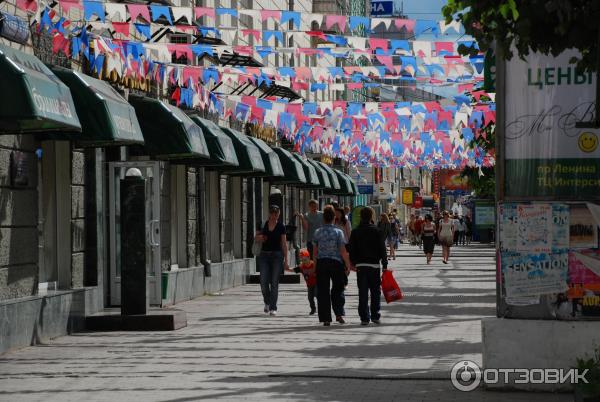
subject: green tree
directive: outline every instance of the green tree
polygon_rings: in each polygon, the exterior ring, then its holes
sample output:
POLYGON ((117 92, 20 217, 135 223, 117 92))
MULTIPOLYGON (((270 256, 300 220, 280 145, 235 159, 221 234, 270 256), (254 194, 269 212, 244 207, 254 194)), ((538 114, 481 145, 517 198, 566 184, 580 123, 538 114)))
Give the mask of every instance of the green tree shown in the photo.
MULTIPOLYGON (((596 61, 600 50, 599 39, 600 1, 596 0, 448 0, 447 5, 443 7, 443 13, 448 23, 453 19, 461 21, 467 33, 474 37, 482 50, 486 50, 495 44, 497 53, 508 59, 512 57, 514 48, 519 57, 524 57, 531 51, 555 56, 567 49, 574 48, 580 51, 582 57, 578 61, 578 67, 590 71, 596 71, 596 61)), ((463 46, 458 50, 463 54, 476 53, 476 49, 463 46)))

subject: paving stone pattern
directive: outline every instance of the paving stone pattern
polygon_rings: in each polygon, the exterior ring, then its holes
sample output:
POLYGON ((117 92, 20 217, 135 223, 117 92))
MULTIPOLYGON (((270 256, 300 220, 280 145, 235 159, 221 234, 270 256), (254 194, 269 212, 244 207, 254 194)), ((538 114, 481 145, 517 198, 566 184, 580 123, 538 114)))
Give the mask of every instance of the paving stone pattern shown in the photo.
POLYGON ((443 265, 437 249, 433 265, 426 265, 424 255, 415 247, 403 245, 396 260, 390 263, 406 297, 403 301, 383 306, 381 325, 360 326, 357 311, 357 290, 353 273, 346 294, 347 325, 319 326, 316 316, 309 316, 304 284, 281 286, 278 317, 263 315, 259 285, 247 285, 177 305, 188 313, 188 327, 175 332, 138 333, 84 333, 57 339, 46 345, 34 347, 0 356, 0 401, 198 401, 202 400, 291 401, 559 401, 573 400, 570 394, 541 394, 488 391, 482 388, 466 393, 454 390, 449 379, 449 370, 458 360, 469 359, 481 363, 481 317, 495 315, 494 249, 474 245, 469 248, 454 248, 450 265, 443 265))

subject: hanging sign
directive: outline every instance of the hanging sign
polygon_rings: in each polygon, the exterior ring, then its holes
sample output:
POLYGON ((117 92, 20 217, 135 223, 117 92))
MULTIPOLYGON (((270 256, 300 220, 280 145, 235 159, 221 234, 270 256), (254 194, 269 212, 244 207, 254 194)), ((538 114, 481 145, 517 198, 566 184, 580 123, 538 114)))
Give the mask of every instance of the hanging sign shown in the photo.
POLYGON ((600 199, 600 130, 576 127, 578 122, 588 122, 594 119, 594 106, 596 97, 595 74, 577 71, 570 59, 579 55, 574 51, 567 51, 555 57, 532 53, 523 60, 514 58, 506 64, 505 118, 505 196, 510 197, 531 197, 551 199, 600 199))
POLYGON ((389 16, 393 14, 393 10, 394 2, 392 1, 371 1, 371 16, 389 16))
POLYGON ((411 190, 405 189, 403 190, 402 191, 402 203, 405 205, 411 205, 413 204, 413 200, 414 192, 411 190))

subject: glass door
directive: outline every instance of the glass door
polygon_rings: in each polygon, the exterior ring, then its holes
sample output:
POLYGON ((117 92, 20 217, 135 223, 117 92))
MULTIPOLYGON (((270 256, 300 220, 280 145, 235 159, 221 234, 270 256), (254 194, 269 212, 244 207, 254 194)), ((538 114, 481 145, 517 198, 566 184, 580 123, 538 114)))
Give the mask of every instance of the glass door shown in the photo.
POLYGON ((110 305, 118 306, 121 302, 121 229, 120 196, 120 185, 130 167, 139 169, 146 180, 146 197, 145 201, 146 209, 146 266, 149 282, 150 305, 161 305, 161 300, 160 229, 160 167, 159 162, 143 161, 145 162, 109 162, 109 215, 110 247, 110 305))

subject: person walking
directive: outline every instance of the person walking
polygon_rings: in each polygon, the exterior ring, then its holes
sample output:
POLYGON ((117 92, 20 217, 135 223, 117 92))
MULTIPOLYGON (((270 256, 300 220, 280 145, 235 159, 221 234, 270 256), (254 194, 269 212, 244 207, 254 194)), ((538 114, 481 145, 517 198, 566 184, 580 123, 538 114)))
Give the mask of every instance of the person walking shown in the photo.
POLYGON ((460 217, 458 220, 458 228, 457 226, 458 234, 458 244, 462 246, 466 245, 465 235, 466 231, 465 217, 460 217))
POLYGON ((302 225, 305 233, 306 233, 306 245, 310 255, 310 258, 313 259, 313 238, 315 231, 323 225, 323 212, 318 210, 318 202, 312 198, 308 203, 309 211, 304 214, 296 214, 301 220, 302 225))
POLYGON ((424 221, 423 219, 420 215, 416 218, 415 223, 415 230, 416 242, 420 249, 422 246, 422 228, 424 221))
POLYGON ((459 227, 460 223, 458 214, 456 212, 452 218, 454 227, 454 232, 453 236, 454 245, 458 245, 459 243, 459 227))
POLYGON ((260 281, 264 304, 264 311, 274 317, 277 313, 278 289, 280 275, 283 273, 284 268, 289 270, 288 261, 288 249, 285 226, 279 220, 280 211, 279 207, 272 204, 269 208, 269 218, 265 223, 261 231, 257 233, 256 240, 262 243, 262 247, 261 252, 258 257, 258 262, 260 273, 260 281))
POLYGON ((372 208, 367 207, 360 210, 360 223, 358 227, 352 231, 350 238, 350 260, 357 274, 357 283, 359 291, 359 303, 358 310, 361 321, 361 325, 368 325, 370 321, 376 324, 380 324, 380 314, 381 280, 380 263, 383 270, 387 269, 387 258, 385 240, 382 233, 373 223, 374 212, 372 208), (369 294, 371 303, 369 307, 369 294))
POLYGON ((450 253, 450 249, 454 242, 454 235, 455 229, 453 220, 450 217, 448 211, 444 211, 438 229, 437 227, 439 241, 442 247, 443 263, 447 264, 449 259, 450 253))
POLYGON ((411 214, 410 219, 407 226, 408 226, 409 238, 409 244, 414 245, 416 245, 416 235, 415 230, 416 218, 414 214, 411 214))
POLYGON ((433 223, 433 219, 431 215, 427 214, 425 217, 425 221, 422 231, 423 250, 426 256, 427 264, 430 264, 433 255, 435 244, 436 225, 433 223))
POLYGON ((380 220, 378 224, 378 228, 382 233, 384 240, 385 238, 385 243, 389 248, 389 258, 393 258, 395 261, 395 254, 394 243, 392 233, 392 228, 387 214, 380 214, 380 220))
MULTIPOLYGON (((348 250, 348 243, 350 236, 352 228, 350 222, 347 218, 342 208, 336 208, 335 211, 336 217, 334 222, 336 227, 338 227, 344 234, 344 241, 346 245, 346 249, 348 250)), ((344 286, 344 290, 346 289, 348 284, 348 280, 349 270, 345 270, 344 286)))
POLYGON ((469 246, 471 242, 472 238, 472 223, 471 218, 467 215, 465 218, 465 231, 466 245, 469 246))
POLYGON ((324 225, 314 233, 314 257, 316 261, 317 285, 317 303, 319 320, 325 326, 329 326, 332 320, 331 310, 332 306, 337 322, 345 324, 344 318, 345 314, 344 307, 345 302, 344 291, 345 265, 348 270, 352 268, 345 245, 344 233, 334 225, 335 209, 329 205, 324 208, 323 215, 324 225))

